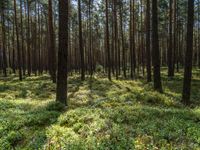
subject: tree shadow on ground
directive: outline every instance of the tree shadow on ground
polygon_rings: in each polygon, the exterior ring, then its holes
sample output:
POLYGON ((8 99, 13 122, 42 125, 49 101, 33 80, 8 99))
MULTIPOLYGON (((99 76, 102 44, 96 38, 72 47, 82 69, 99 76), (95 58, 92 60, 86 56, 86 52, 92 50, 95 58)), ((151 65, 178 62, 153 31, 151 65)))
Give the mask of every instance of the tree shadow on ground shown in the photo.
MULTIPOLYGON (((77 77, 70 77, 68 82, 69 102, 68 110, 63 110, 61 106, 46 99, 52 99, 46 97, 42 98, 41 94, 37 95, 37 91, 55 96, 55 85, 48 81, 39 78, 32 80, 28 79, 24 81, 26 83, 14 83, 14 89, 12 83, 8 85, 9 90, 5 90, 4 92, 10 91, 11 93, 19 89, 33 90, 32 92, 32 96, 28 95, 24 98, 29 98, 30 100, 25 99, 21 100, 23 96, 8 101, 6 100, 0 101, 0 115, 3 120, 0 127, 3 126, 3 130, 0 130, 0 134, 3 138, 1 140, 9 145, 14 146, 19 149, 25 146, 31 149, 36 149, 43 148, 44 145, 48 144, 49 136, 46 134, 49 127, 61 121, 60 116, 64 113, 68 122, 66 123, 67 128, 74 128, 76 133, 82 120, 86 131, 87 132, 91 131, 88 128, 92 121, 97 125, 101 123, 92 118, 100 115, 100 118, 103 118, 105 122, 105 126, 94 135, 101 136, 104 132, 109 131, 113 138, 113 144, 108 141, 107 145, 119 145, 114 140, 120 136, 120 142, 123 146, 124 142, 130 140, 126 137, 136 138, 136 135, 143 135, 147 134, 151 136, 153 140, 161 138, 170 142, 176 140, 179 135, 186 132, 185 130, 188 128, 188 120, 191 126, 196 126, 195 121, 198 121, 198 115, 190 112, 191 111, 181 111, 181 109, 172 110, 175 105, 167 105, 166 101, 170 96, 165 93, 163 95, 152 90, 151 84, 145 84, 141 81, 122 80, 118 81, 116 80, 110 81, 106 78, 88 78, 84 81, 82 81, 77 77), (154 108, 159 105, 160 106, 173 106, 168 109, 164 107, 154 108), (183 125, 184 125, 183 131, 177 130, 183 125), (116 125, 109 126, 111 121, 116 125), (35 100, 35 98, 39 98, 39 100, 35 100), (174 134, 172 138, 170 134, 174 134), (123 141, 123 137, 125 137, 125 141, 123 141), (28 85, 32 82, 31 86, 28 85), (78 123, 74 122, 75 119, 78 123), (132 126, 134 123, 134 129, 132 126), (187 122, 184 123, 185 119, 187 122)), ((166 83, 165 87, 167 87, 171 92, 173 89, 173 85, 166 83)), ((179 81, 174 85, 177 86, 181 86, 179 81)), ((196 86, 200 85, 200 82, 195 82, 196 86)), ((176 94, 180 92, 178 88, 176 94)), ((177 97, 175 94, 171 96, 177 97)), ((96 133, 96 125, 94 130, 96 133)), ((85 135, 82 135, 84 140, 85 135)), ((196 98, 198 97, 198 93, 196 97, 192 94, 196 98)))
POLYGON ((17 100, 14 102, 10 100, 1 100, 0 103, 1 108, 0 111, 0 116, 2 120, 1 124, 0 125, 2 127, 0 132, 1 132, 0 136, 1 140, 0 141, 1 145, 0 150, 1 148, 6 149, 13 149, 22 147, 25 145, 29 147, 29 149, 38 149, 42 147, 46 141, 46 129, 53 124, 57 122, 57 118, 64 112, 64 107, 59 104, 51 102, 48 101, 44 102, 33 101, 28 103, 25 101, 17 100))

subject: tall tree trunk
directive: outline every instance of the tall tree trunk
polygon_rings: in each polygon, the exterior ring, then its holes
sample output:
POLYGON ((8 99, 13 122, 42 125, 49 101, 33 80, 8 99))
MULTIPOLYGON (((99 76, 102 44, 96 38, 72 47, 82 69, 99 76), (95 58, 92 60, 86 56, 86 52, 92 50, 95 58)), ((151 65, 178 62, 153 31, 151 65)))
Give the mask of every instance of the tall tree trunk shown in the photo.
POLYGON ((125 51, 124 38, 123 23, 123 2, 120 7, 120 21, 121 35, 122 50, 122 58, 123 72, 125 79, 126 77, 126 55, 125 51))
POLYGON ((65 105, 67 105, 67 72, 68 74, 67 65, 68 45, 68 3, 69 5, 68 0, 59 0, 59 40, 58 59, 58 64, 57 83, 57 87, 56 100, 65 105))
POLYGON ((40 6, 38 3, 38 16, 37 14, 38 18, 38 72, 41 76, 41 17, 40 10, 40 6))
MULTIPOLYGON (((8 28, 8 32, 7 41, 9 41, 7 46, 8 52, 8 64, 9 68, 12 68, 11 63, 11 46, 10 41, 11 37, 10 39, 11 35, 10 37, 10 32, 12 28, 10 25, 10 23, 7 19, 8 28)), ((9 71, 10 73, 11 75, 11 70, 9 71)))
POLYGON ((113 11, 114 21, 114 44, 115 58, 115 62, 116 76, 117 81, 118 79, 119 69, 120 69, 118 65, 118 61, 119 61, 118 57, 119 53, 118 48, 119 50, 118 43, 118 31, 117 16, 117 11, 116 4, 116 0, 112 0, 114 1, 112 3, 114 7, 113 11))
POLYGON ((31 76, 31 49, 30 34, 30 30, 31 32, 30 27, 30 2, 31 1, 27 0, 27 20, 28 18, 27 27, 27 60, 28 64, 27 62, 28 71, 28 75, 31 76))
POLYGON ((129 30, 130 38, 129 36, 130 40, 130 64, 131 68, 130 73, 131 78, 133 79, 135 75, 136 64, 136 60, 135 45, 135 0, 130 0, 130 26, 129 28, 130 32, 129 30))
POLYGON ((194 17, 194 0, 188 0, 188 13, 187 30, 187 42, 185 58, 185 62, 184 79, 183 85, 182 102, 186 105, 190 103, 191 84, 192 68, 193 49, 193 35, 194 17))
POLYGON ((52 7, 52 0, 48 0, 48 18, 49 34, 49 42, 48 57, 48 64, 49 72, 51 76, 53 83, 57 82, 56 81, 56 59, 55 44, 55 38, 53 26, 53 22, 52 7))
POLYGON ((174 14, 173 12, 174 18, 173 16, 174 20, 174 25, 173 30, 174 28, 173 38, 173 42, 174 40, 173 45, 173 76, 174 74, 175 68, 177 57, 177 15, 176 17, 177 11, 177 6, 176 8, 177 3, 176 0, 174 0, 174 6, 173 4, 174 10, 174 14))
POLYGON ((2 61, 3 65, 3 71, 5 78, 7 75, 7 63, 6 48, 6 36, 5 21, 5 13, 4 15, 5 9, 5 2, 3 1, 0 3, 2 4, 1 9, 2 23, 2 41, 3 47, 2 45, 3 51, 3 63, 2 61))
POLYGON ((19 35, 18 28, 17 11, 16 4, 16 0, 14 0, 14 7, 15 21, 16 36, 17 42, 17 55, 18 63, 19 77, 20 81, 22 81, 22 75, 21 60, 21 55, 19 41, 19 35))
POLYGON ((33 33, 33 39, 34 43, 33 41, 32 57, 33 62, 32 66, 33 72, 35 75, 36 77, 37 75, 37 61, 38 63, 37 58, 38 60, 37 55, 37 35, 38 37, 37 28, 37 1, 33 2, 35 3, 34 10, 35 8, 34 12, 34 16, 33 25, 32 24, 33 30, 32 29, 33 33))
POLYGON ((168 55, 168 75, 169 77, 173 77, 174 76, 173 61, 173 47, 172 42, 173 44, 172 40, 173 42, 172 37, 172 9, 173 11, 172 6, 172 1, 174 0, 170 0, 169 5, 170 6, 169 11, 169 20, 170 18, 169 25, 169 40, 168 55))
MULTIPOLYGON (((16 69, 15 64, 16 63, 15 60, 15 24, 13 20, 12 36, 12 68, 14 75, 16 73, 16 69)), ((14 16, 13 19, 14 21, 14 16)))
POLYGON ((197 61, 198 64, 197 64, 200 69, 200 0, 198 0, 198 57, 197 55, 198 59, 198 63, 197 61))
POLYGON ((84 54, 83 44, 82 33, 82 24, 81 9, 81 0, 78 0, 78 9, 79 23, 79 46, 81 61, 81 79, 84 80, 85 80, 85 69, 84 54))
POLYGON ((108 79, 111 80, 111 74, 110 59, 110 49, 109 34, 109 28, 108 19, 109 21, 108 14, 108 0, 106 0, 106 46, 107 54, 108 60, 107 58, 108 70, 108 79))
POLYGON ((154 71, 154 89, 158 91, 158 92, 162 92, 161 76, 160 71, 160 53, 159 49, 158 32, 158 17, 157 12, 158 8, 157 4, 157 0, 152 0, 152 55, 154 71))
POLYGON ((89 62, 90 68, 89 66, 90 70, 89 68, 90 76, 94 75, 93 74, 93 62, 92 59, 93 61, 92 56, 92 22, 91 13, 91 9, 93 2, 92 4, 92 0, 89 0, 89 62))
POLYGON ((147 6, 146 11, 146 33, 147 31, 146 36, 146 59, 147 75, 147 82, 151 82, 152 81, 151 68, 151 55, 150 42, 151 38, 150 37, 150 0, 147 0, 146 5, 147 6))
POLYGON ((22 4, 22 0, 20 0, 20 15, 21 29, 21 45, 22 59, 22 63, 23 75, 25 75, 25 69, 26 71, 25 66, 25 57, 24 42, 24 37, 23 22, 23 11, 22 4))

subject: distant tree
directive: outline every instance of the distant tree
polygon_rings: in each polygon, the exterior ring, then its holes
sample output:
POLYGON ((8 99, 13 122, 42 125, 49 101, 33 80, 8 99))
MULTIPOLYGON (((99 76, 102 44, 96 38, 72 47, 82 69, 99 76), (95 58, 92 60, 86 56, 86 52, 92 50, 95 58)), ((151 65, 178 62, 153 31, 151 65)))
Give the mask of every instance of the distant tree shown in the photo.
POLYGON ((178 35, 177 28, 177 2, 178 1, 174 0, 173 7, 173 11, 174 9, 173 14, 173 23, 174 21, 173 28, 174 32, 173 35, 173 74, 174 76, 176 62, 178 57, 177 52, 177 33, 178 35))
POLYGON ((88 11, 89 15, 89 18, 88 16, 89 20, 89 58, 88 56, 89 62, 89 68, 90 76, 94 75, 93 74, 93 62, 92 53, 93 55, 92 48, 92 10, 93 0, 89 0, 89 2, 88 6, 89 8, 88 9, 89 13, 88 11))
POLYGON ((130 75, 132 79, 134 78, 136 66, 136 59, 135 44, 135 0, 130 0, 130 15, 129 30, 129 38, 130 42, 129 40, 130 54, 130 75))
POLYGON ((168 54, 168 75, 169 77, 173 77, 174 76, 173 61, 173 49, 174 51, 173 47, 173 43, 172 32, 172 18, 173 20, 172 15, 173 11, 172 4, 173 0, 170 0, 169 3, 169 39, 168 54))
POLYGON ((127 68, 126 63, 126 56, 125 48, 125 44, 124 40, 125 42, 124 37, 124 29, 123 25, 124 27, 123 21, 124 23, 123 17, 124 5, 122 1, 120 4, 120 32, 121 30, 120 34, 121 38, 122 50, 122 66, 123 72, 125 79, 127 77, 126 72, 127 68))
POLYGON ((85 68, 84 53, 83 45, 82 30, 82 20, 81 9, 82 11, 81 6, 81 0, 78 0, 78 9, 79 23, 79 46, 81 61, 81 79, 84 80, 85 80, 85 68))
POLYGON ((53 22, 52 7, 52 0, 48 0, 48 18, 49 34, 49 44, 48 59, 48 64, 49 72, 54 83, 56 82, 56 59, 55 44, 55 39, 53 26, 53 22))
POLYGON ((152 81, 151 68, 151 50, 150 43, 151 39, 150 36, 151 34, 150 31, 151 33, 150 29, 151 31, 150 26, 150 15, 151 17, 150 12, 150 0, 147 0, 146 3, 146 63, 147 67, 146 65, 147 69, 147 82, 151 82, 152 81))
POLYGON ((192 69, 193 50, 193 35, 194 17, 194 0, 188 0, 188 13, 187 30, 187 38, 186 42, 187 42, 185 58, 184 76, 183 89, 182 98, 182 102, 187 105, 190 104, 191 85, 192 69))
POLYGON ((118 41, 118 27, 117 12, 117 5, 116 0, 114 0, 112 1, 113 9, 113 17, 114 33, 114 47, 115 57, 114 55, 115 59, 115 66, 116 74, 115 72, 116 78, 117 80, 118 78, 120 66, 119 64, 120 60, 120 56, 119 58, 120 54, 119 49, 118 44, 119 46, 118 41))
POLYGON ((23 6, 22 2, 23 4, 22 0, 20 0, 20 19, 21 33, 20 31, 21 35, 21 50, 22 56, 21 54, 22 58, 21 64, 22 62, 23 75, 25 75, 26 70, 25 65, 26 61, 25 63, 25 55, 24 40, 24 33, 23 26, 24 28, 23 23, 23 8, 22 4, 23 6))
MULTIPOLYGON (((13 19, 13 25, 12 25, 12 69, 14 74, 16 73, 16 65, 15 64, 16 62, 15 62, 15 24, 14 24, 14 19, 13 19)), ((13 15, 13 18, 14 18, 14 15, 13 15)), ((13 13, 14 14, 14 13, 13 13)))
POLYGON ((108 63, 108 79, 111 80, 111 71, 110 62, 111 64, 110 59, 110 49, 109 34, 109 26, 108 19, 109 21, 108 10, 108 0, 106 0, 106 45, 107 55, 108 59, 107 57, 108 63))
POLYGON ((27 61, 28 75, 31 76, 31 48, 30 33, 31 32, 30 25, 30 7, 31 3, 30 0, 27 0, 27 61))
POLYGON ((14 0, 14 7, 15 21, 15 28, 16 32, 17 46, 17 57, 18 63, 19 77, 20 81, 22 81, 22 75, 21 60, 21 54, 20 50, 19 35, 18 24, 17 11, 16 0, 14 0))

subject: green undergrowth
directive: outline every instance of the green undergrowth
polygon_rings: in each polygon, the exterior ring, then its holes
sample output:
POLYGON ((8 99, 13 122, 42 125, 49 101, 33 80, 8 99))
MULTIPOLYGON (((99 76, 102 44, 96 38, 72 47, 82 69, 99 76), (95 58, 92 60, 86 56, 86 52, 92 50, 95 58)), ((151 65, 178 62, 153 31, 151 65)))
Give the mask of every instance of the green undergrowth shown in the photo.
POLYGON ((181 104, 181 97, 183 74, 182 72, 176 74, 174 78, 168 79, 165 69, 163 72, 163 77, 164 93, 162 94, 155 92, 152 87, 152 83, 148 84, 142 79, 133 81, 124 79, 108 81, 106 77, 96 75, 92 78, 87 77, 86 81, 81 81, 77 75, 70 76, 68 83, 68 108, 64 107, 60 104, 55 102, 55 86, 50 80, 49 76, 45 75, 38 77, 28 77, 20 83, 15 75, 8 78, 0 78, 0 149, 3 150, 15 149, 20 150, 35 150, 40 149, 55 150, 59 149, 74 150, 127 150, 132 149, 143 150, 147 149, 158 150, 162 149, 165 150, 177 149, 200 150, 200 70, 195 69, 193 74, 192 91, 191 99, 192 103, 191 107, 186 107, 181 104))

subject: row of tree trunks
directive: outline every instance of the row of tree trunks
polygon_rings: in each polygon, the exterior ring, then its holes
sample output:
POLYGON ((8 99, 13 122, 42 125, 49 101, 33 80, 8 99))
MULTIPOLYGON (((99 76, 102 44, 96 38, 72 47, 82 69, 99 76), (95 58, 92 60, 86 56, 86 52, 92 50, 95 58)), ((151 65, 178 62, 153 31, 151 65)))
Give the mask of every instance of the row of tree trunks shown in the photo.
MULTIPOLYGON (((169 25, 166 25, 169 29, 165 35, 169 35, 169 37, 162 36, 163 33, 158 32, 158 11, 157 0, 152 0, 152 10, 150 6, 150 0, 143 4, 143 0, 138 1, 132 0, 128 1, 129 9, 130 17, 129 28, 127 28, 127 22, 124 18, 123 13, 125 9, 123 2, 111 1, 105 0, 103 4, 105 7, 105 27, 101 27, 101 24, 96 25, 93 16, 93 1, 89 0, 88 7, 88 11, 86 16, 82 17, 82 1, 78 0, 77 19, 68 21, 68 13, 69 9, 66 10, 59 15, 68 22, 66 31, 67 37, 64 37, 64 34, 59 32, 59 45, 58 62, 58 71, 57 68, 56 34, 57 28, 57 24, 52 5, 52 0, 48 0, 48 8, 45 12, 42 4, 38 1, 19 1, 19 7, 17 7, 18 1, 14 0, 13 11, 13 22, 5 17, 7 4, 6 2, 1 2, 1 37, 0 66, 3 71, 4 76, 7 76, 7 68, 12 68, 13 73, 19 73, 19 79, 26 75, 27 70, 29 77, 33 72, 35 75, 42 74, 43 70, 49 71, 53 81, 55 83, 57 78, 60 82, 67 78, 67 67, 71 71, 80 72, 83 81, 87 72, 92 76, 98 62, 108 74, 108 79, 111 80, 111 72, 118 80, 123 70, 123 76, 127 79, 127 70, 132 80, 141 75, 145 76, 145 68, 147 71, 147 81, 152 82, 151 63, 153 64, 153 72, 154 86, 155 90, 162 92, 161 74, 160 69, 161 65, 168 65, 168 76, 173 78, 175 71, 175 65, 178 72, 179 70, 179 65, 185 65, 183 96, 183 102, 188 103, 191 82, 192 58, 194 55, 194 64, 200 66, 200 54, 199 50, 200 44, 199 40, 200 38, 199 32, 200 24, 197 20, 197 28, 198 33, 193 35, 194 13, 194 1, 188 0, 188 16, 193 14, 192 18, 188 17, 187 34, 187 43, 185 46, 185 25, 181 23, 178 4, 181 1, 173 0, 169 0, 169 25), (63 51, 67 40, 68 55, 63 51), (99 35, 102 29, 104 37, 94 38, 99 35), (66 62, 69 53, 71 61, 66 62), (65 72, 63 75, 56 77, 57 72, 59 74, 65 72), (194 47, 194 54, 190 49, 194 47), (65 41, 61 41, 62 37, 65 41), (152 14, 152 22, 151 19, 151 12, 152 14), (186 53, 184 50, 186 46, 186 53)), ((58 94, 58 101, 65 99, 67 96, 58 94)), ((69 6, 70 1, 59 1, 59 4, 65 3, 69 6)), ((59 31, 64 29, 63 25, 59 24, 59 31)), ((64 86, 58 83, 58 89, 64 86)), ((197 10, 200 10, 200 7, 198 3, 197 10)), ((61 10, 65 6, 59 6, 61 10)), ((199 11, 197 18, 199 21, 199 11)))

